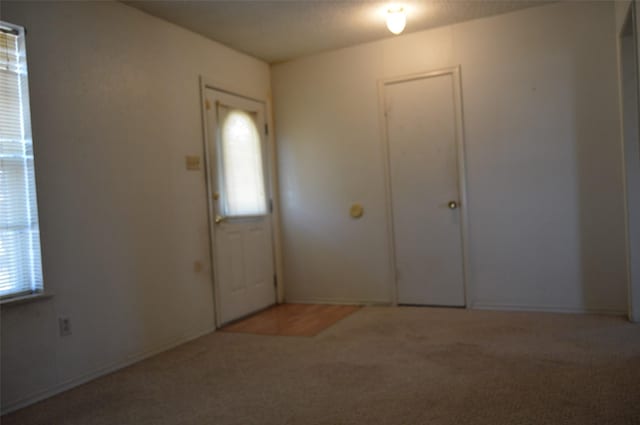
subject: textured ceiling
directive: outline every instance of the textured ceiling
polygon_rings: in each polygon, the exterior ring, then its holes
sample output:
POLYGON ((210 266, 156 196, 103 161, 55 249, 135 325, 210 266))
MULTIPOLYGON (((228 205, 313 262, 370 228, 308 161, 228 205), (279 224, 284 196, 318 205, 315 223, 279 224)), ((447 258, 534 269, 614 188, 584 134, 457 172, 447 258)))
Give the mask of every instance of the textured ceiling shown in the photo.
MULTIPOLYGON (((215 40, 235 49, 272 63, 279 62, 318 52, 391 37, 384 24, 384 13, 390 2, 368 1, 303 0, 275 1, 266 0, 246 1, 241 0, 225 1, 162 0, 158 1, 130 0, 125 3, 215 40)), ((477 0, 429 0, 397 2, 407 9, 407 33, 549 3, 544 1, 513 0, 509 1, 477 0)))

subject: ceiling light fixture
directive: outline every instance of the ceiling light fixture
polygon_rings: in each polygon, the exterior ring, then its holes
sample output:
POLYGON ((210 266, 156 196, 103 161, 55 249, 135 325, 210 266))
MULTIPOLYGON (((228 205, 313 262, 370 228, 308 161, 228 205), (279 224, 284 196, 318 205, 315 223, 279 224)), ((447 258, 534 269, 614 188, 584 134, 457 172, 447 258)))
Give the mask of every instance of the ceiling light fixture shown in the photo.
POLYGON ((387 11, 386 25, 390 32, 396 35, 402 33, 406 25, 406 15, 403 7, 399 6, 390 6, 387 11))

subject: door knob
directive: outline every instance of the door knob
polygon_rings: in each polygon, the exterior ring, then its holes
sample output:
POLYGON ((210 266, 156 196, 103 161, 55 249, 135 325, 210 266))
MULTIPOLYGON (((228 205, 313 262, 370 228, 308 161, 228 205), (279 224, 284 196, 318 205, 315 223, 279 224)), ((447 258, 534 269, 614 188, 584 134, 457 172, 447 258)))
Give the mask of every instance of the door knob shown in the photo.
POLYGON ((215 218, 215 224, 219 224, 225 221, 226 217, 220 215, 216 215, 215 218))
POLYGON ((455 201, 451 201, 448 203, 448 207, 453 210, 458 208, 458 203, 455 201))

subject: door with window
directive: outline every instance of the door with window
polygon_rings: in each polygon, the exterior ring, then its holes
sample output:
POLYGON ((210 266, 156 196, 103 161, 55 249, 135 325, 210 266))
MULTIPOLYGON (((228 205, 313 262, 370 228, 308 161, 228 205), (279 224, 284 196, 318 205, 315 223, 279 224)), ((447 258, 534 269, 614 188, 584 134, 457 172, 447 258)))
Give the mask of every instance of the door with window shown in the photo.
POLYGON ((459 106, 459 76, 457 68, 387 81, 383 84, 388 151, 398 304, 465 306, 463 217, 464 209, 464 161, 459 106))
POLYGON ((205 93, 207 110, 207 163, 213 255, 217 321, 219 326, 274 304, 276 300, 271 213, 271 204, 267 174, 265 108, 264 103, 208 88, 205 93))

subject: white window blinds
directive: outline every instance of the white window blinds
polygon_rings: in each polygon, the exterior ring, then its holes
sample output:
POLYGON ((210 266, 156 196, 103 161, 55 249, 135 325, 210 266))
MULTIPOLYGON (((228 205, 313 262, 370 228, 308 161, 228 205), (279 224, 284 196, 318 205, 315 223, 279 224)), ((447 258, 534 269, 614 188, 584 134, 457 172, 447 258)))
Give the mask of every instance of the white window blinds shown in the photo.
POLYGON ((5 298, 38 292, 43 290, 41 266, 40 247, 35 185, 33 152, 31 136, 26 59, 23 29, 0 21, 0 298, 5 298))
POLYGON ((261 140, 252 114, 241 110, 230 110, 220 104, 219 109, 219 115, 221 122, 222 177, 223 185, 222 197, 224 214, 228 216, 255 216, 267 214, 267 209, 263 165, 261 140))

